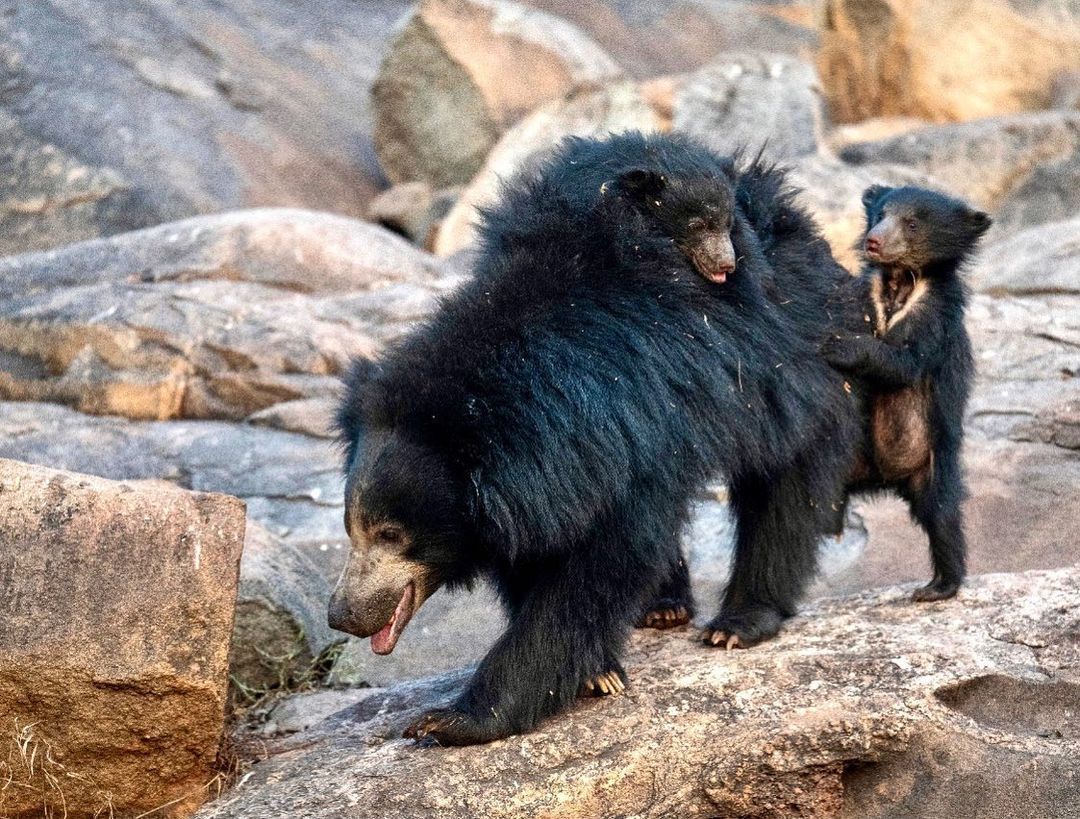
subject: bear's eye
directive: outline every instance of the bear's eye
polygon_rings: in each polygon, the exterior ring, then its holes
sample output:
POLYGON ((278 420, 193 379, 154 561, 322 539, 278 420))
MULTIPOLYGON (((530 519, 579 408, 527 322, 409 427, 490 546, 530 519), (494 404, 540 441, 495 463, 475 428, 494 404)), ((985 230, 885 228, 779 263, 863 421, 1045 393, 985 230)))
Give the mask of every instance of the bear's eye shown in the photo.
POLYGON ((700 218, 692 218, 688 221, 687 226, 690 230, 694 230, 694 231, 703 229, 705 227, 705 223, 704 219, 700 218))
POLYGON ((918 227, 918 223, 916 219, 911 217, 908 217, 903 220, 904 225, 907 230, 911 231, 915 231, 918 227))
POLYGON ((374 539, 382 544, 391 545, 400 545, 404 540, 404 533, 401 527, 393 525, 381 525, 375 529, 373 535, 374 539))

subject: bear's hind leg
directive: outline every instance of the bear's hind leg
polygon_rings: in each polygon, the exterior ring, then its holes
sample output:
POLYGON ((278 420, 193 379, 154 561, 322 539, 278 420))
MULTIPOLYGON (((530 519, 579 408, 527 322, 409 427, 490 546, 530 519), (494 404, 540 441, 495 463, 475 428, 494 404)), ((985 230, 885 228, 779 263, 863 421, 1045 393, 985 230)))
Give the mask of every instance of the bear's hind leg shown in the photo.
POLYGON ((689 623, 695 611, 687 563, 683 556, 679 553, 668 578, 648 605, 637 623, 638 628, 669 629, 689 623))
POLYGON ((818 540, 822 527, 822 515, 799 469, 793 468, 776 480, 766 477, 744 478, 732 484, 731 501, 737 520, 737 533, 733 566, 720 611, 700 634, 706 645, 728 648, 747 648, 776 635, 785 619, 793 615, 806 584, 815 572, 818 540))

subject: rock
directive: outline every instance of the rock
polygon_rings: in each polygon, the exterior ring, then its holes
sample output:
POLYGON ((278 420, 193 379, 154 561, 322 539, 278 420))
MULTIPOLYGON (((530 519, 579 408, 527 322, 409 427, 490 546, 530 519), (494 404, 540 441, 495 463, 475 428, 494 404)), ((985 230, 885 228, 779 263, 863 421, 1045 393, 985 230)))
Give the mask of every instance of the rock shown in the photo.
POLYGON ((877 141, 909 133, 930 124, 925 120, 914 117, 894 116, 890 117, 877 117, 854 123, 834 125, 826 135, 826 143, 831 152, 838 152, 850 144, 877 141))
POLYGON ((461 193, 460 187, 447 188, 434 192, 425 182, 406 182, 389 188, 373 200, 368 211, 368 219, 408 238, 414 243, 427 249, 432 246, 440 223, 461 193))
POLYGON ((327 624, 326 609, 331 591, 330 583, 311 560, 293 544, 284 542, 259 525, 253 523, 248 526, 240 572, 240 583, 237 595, 230 675, 242 692, 258 693, 275 687, 299 682, 312 673, 315 661, 331 647, 346 640, 345 635, 332 631, 327 624))
POLYGON ((951 0, 930 4, 913 4, 898 0, 825 0, 820 11, 822 30, 817 62, 834 121, 851 122, 882 115, 908 115, 935 121, 957 121, 1045 108, 1051 103, 1057 78, 1080 63, 1080 15, 1075 8, 1053 20, 1045 11, 1066 8, 1060 3, 1038 2, 1032 10, 1020 10, 1004 0, 951 0))
POLYGON ((223 727, 230 635, 245 522, 243 504, 234 498, 183 491, 164 484, 123 483, 0 460, 0 578, 0 609, 5 613, 0 648, 0 772, 7 786, 0 790, 0 812, 7 816, 73 816, 154 814, 170 817, 187 817, 208 795, 223 727))
POLYGON ((995 235, 1048 221, 1072 218, 1080 208, 1080 192, 1068 183, 1080 170, 1080 112, 1050 111, 930 127, 878 141, 848 145, 840 151, 841 160, 856 165, 887 163, 902 165, 934 178, 941 187, 990 211, 1004 223, 993 230, 995 235))
POLYGON ((246 420, 252 424, 274 428, 320 438, 333 439, 337 437, 334 427, 334 417, 337 407, 336 398, 320 398, 300 399, 278 403, 251 415, 246 420))
POLYGON ((974 288, 996 295, 1009 294, 1021 295, 1058 294, 1080 295, 1080 216, 1067 221, 1046 223, 1020 232, 1006 239, 990 244, 981 251, 968 279, 974 288))
POLYGON ((199 813, 201 819, 239 819, 285 813, 320 819, 355 817, 681 816, 944 817, 967 815, 1063 816, 1062 808, 1080 800, 1079 648, 1074 637, 1080 626, 1080 569, 980 577, 954 602, 919 607, 908 602, 909 588, 890 588, 845 599, 821 601, 789 624, 779 638, 749 651, 722 653, 699 646, 688 631, 634 634, 626 664, 631 682, 625 695, 580 701, 569 712, 546 721, 536 732, 470 749, 417 748, 399 736, 403 728, 420 710, 444 702, 460 688, 466 675, 452 674, 380 692, 294 736, 269 745, 245 783, 199 813))
POLYGON ((751 156, 762 150, 765 157, 773 161, 816 153, 821 137, 822 117, 820 92, 816 73, 810 64, 802 60, 778 54, 757 52, 732 54, 705 67, 687 77, 675 95, 673 125, 675 130, 688 134, 718 153, 727 154, 744 148, 751 156))
POLYGON ((345 558, 335 547, 346 538, 342 526, 344 489, 338 450, 330 442, 297 434, 243 424, 204 421, 132 422, 117 418, 85 415, 61 406, 28 402, 0 402, 0 456, 62 469, 77 469, 117 480, 158 479, 195 491, 222 492, 245 500, 250 518, 280 537, 302 548, 308 558, 325 567, 323 574, 332 583, 345 558))
POLYGON ((598 42, 632 77, 644 79, 663 74, 692 71, 722 56, 738 51, 776 52, 793 55, 806 55, 816 48, 818 38, 810 11, 804 3, 748 3, 737 0, 712 0, 707 4, 677 0, 661 3, 650 0, 620 0, 616 4, 605 0, 526 0, 527 4, 570 20, 598 42))
POLYGON ((482 165, 485 156, 506 129, 542 102, 560 97, 576 87, 607 82, 621 75, 621 69, 599 46, 569 22, 509 0, 424 0, 390 47, 373 88, 376 151, 387 175, 393 182, 422 181, 439 188, 467 183, 482 165))
POLYGON ((472 242, 477 208, 494 201, 502 181, 528 168, 530 162, 568 136, 601 136, 634 128, 646 132, 663 129, 663 119, 648 103, 638 85, 631 83, 617 83, 603 89, 577 92, 565 98, 545 104, 505 133, 486 158, 483 167, 465 189, 441 225, 434 246, 436 255, 448 256, 464 249, 472 242))
POLYGON ((332 714, 382 693, 382 689, 372 688, 322 688, 302 692, 274 701, 267 713, 261 717, 257 732, 260 737, 273 737, 303 731, 317 724, 332 714))
POLYGON ((355 0, 345 14, 338 0, 313 0, 304 4, 303 13, 273 0, 254 0, 241 8, 225 7, 213 0, 115 0, 104 15, 99 4, 80 0, 26 0, 0 18, 0 71, 5 79, 0 105, 0 255, 52 247, 210 212, 268 205, 297 206, 361 216, 370 198, 386 184, 373 151, 369 90, 395 22, 410 6, 403 0, 355 0))
POLYGON ((0 260, 0 353, 9 357, 10 369, 0 373, 0 398, 64 402, 84 411, 145 419, 186 418, 243 418, 280 402, 336 395, 338 380, 351 356, 371 353, 429 310, 437 295, 454 283, 441 275, 433 260, 382 228, 327 214, 271 209, 208 216, 48 251, 0 260))
POLYGON ((1080 450, 1080 399, 1072 399, 1053 406, 1044 408, 1037 412, 1031 424, 1024 429, 1014 433, 1014 439, 1025 441, 1035 440, 1072 450, 1080 450))

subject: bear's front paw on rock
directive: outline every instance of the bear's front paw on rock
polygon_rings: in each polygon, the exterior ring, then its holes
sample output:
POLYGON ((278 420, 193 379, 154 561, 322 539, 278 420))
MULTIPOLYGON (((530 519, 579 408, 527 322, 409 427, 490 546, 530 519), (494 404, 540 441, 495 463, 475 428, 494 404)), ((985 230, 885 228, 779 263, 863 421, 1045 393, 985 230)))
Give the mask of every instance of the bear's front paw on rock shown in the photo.
POLYGON ((435 744, 447 746, 460 746, 484 743, 508 735, 507 730, 500 731, 495 720, 480 721, 471 714, 451 708, 430 710, 408 726, 403 733, 404 738, 418 740, 428 740, 435 744))

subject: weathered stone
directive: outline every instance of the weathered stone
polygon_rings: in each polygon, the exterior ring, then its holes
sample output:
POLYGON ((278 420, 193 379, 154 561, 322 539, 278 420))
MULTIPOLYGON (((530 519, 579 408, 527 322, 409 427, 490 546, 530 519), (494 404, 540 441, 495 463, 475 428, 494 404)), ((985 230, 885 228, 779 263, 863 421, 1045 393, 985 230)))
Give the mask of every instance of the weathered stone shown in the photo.
POLYGON ((393 182, 424 181, 437 188, 467 183, 483 164, 484 157, 506 129, 542 102, 562 96, 576 87, 610 81, 621 74, 621 69, 599 46, 569 22, 509 0, 424 0, 389 49, 373 89, 376 149, 382 166, 393 182))
POLYGON ((878 141, 848 145, 839 152, 842 160, 855 165, 898 164, 932 177, 943 189, 970 200, 1003 220, 994 230, 994 236, 1047 221, 1073 218, 1080 208, 1080 191, 1068 181, 1076 176, 1080 160, 1080 112, 1050 111, 925 128, 878 141))
POLYGON ((421 709, 443 703, 459 689, 466 675, 453 674, 380 692, 301 733, 271 745, 244 784, 201 812, 203 819, 240 819, 284 812, 319 819, 355 817, 586 817, 590 816, 933 817, 968 815, 1063 816, 1061 808, 1080 800, 1080 677, 1075 673, 1080 659, 1080 571, 1075 569, 977 578, 956 601, 923 607, 908 602, 909 588, 890 588, 846 599, 822 601, 788 624, 779 638, 747 651, 722 653, 693 642, 688 632, 634 634, 626 664, 631 682, 625 695, 583 701, 530 734, 469 749, 416 748, 399 733, 421 709))
POLYGON ((759 152, 772 161, 816 153, 821 139, 822 105, 815 69, 805 61, 779 54, 745 52, 728 55, 688 76, 675 94, 673 128, 690 135, 718 153, 728 154, 744 148, 751 157, 759 152))
POLYGON ((332 714, 382 693, 380 688, 325 688, 313 689, 275 700, 265 714, 260 715, 257 733, 260 737, 271 737, 303 731, 317 724, 332 714))
POLYGON ((931 124, 924 120, 915 117, 894 116, 890 117, 877 117, 854 123, 834 125, 826 135, 826 143, 832 151, 838 152, 850 144, 877 141, 908 133, 931 124))
POLYGON ((603 89, 579 92, 544 105, 505 133, 487 157, 483 167, 463 192, 440 226, 433 250, 440 256, 448 256, 465 248, 473 241, 476 208, 495 201, 502 181, 528 168, 530 162, 568 136, 601 136, 613 132, 636 129, 646 132, 660 130, 664 124, 662 118, 646 101, 639 86, 632 83, 618 83, 603 89))
POLYGON ((228 9, 213 0, 111 0, 106 11, 96 0, 29 0, 15 4, 0 19, 0 71, 4 78, 0 110, 0 254, 8 254, 51 247, 215 211, 270 205, 297 206, 361 216, 370 198, 386 183, 374 156, 368 92, 396 20, 410 7, 404 0, 354 0, 345 12, 339 0, 312 0, 299 9, 273 0, 258 0, 228 9))
POLYGON ((279 402, 337 394, 337 381, 352 355, 369 354, 429 310, 437 295, 453 283, 440 274, 432 258, 380 227, 326 214, 272 209, 209 216, 42 252, 0 260, 0 351, 10 362, 0 374, 0 398, 65 402, 86 412, 116 414, 134 418, 242 418, 279 402))
POLYGON ((1024 11, 1003 0, 941 0, 931 3, 910 3, 903 0, 825 0, 820 11, 822 29, 818 63, 834 121, 851 122, 880 115, 909 115, 936 121, 956 121, 1044 108, 1051 103, 1057 78, 1080 63, 1080 11, 1055 2, 1039 2, 1024 11), (1048 12, 1059 9, 1066 12, 1053 20, 1048 12))
POLYGON ((337 407, 337 396, 332 397, 300 399, 278 403, 253 414, 246 420, 254 425, 265 426, 315 437, 331 439, 336 438, 334 417, 337 407))
MULTIPOLYGON (((249 425, 206 421, 132 422, 117 418, 85 415, 61 406, 26 402, 0 402, 0 456, 62 469, 76 469, 118 480, 161 479, 192 490, 227 493, 246 500, 249 517, 280 537, 305 549, 309 558, 322 564, 323 559, 310 551, 343 541, 343 482, 339 453, 331 442, 302 435, 249 425)), ((339 565, 335 559, 325 575, 332 580, 339 565)))
POLYGON ((230 675, 242 691, 258 692, 294 682, 311 673, 315 660, 332 646, 345 640, 346 636, 332 631, 327 624, 326 609, 331 590, 328 580, 305 554, 292 544, 282 541, 258 524, 250 523, 246 535, 237 596, 230 675))
POLYGON ((187 816, 207 797, 223 727, 230 636, 245 522, 243 504, 234 498, 183 491, 165 484, 130 484, 0 460, 0 667, 0 782, 0 814, 13 817, 135 815, 187 816))
POLYGON ((1025 428, 1015 431, 1013 435, 1015 440, 1029 441, 1034 440, 1073 450, 1080 450, 1080 396, 1053 406, 1044 408, 1037 412, 1032 422, 1025 428))
POLYGON ((739 0, 710 0, 708 4, 682 0, 671 0, 661 3, 644 0, 526 0, 527 4, 568 19, 596 40, 631 76, 642 79, 668 73, 692 71, 724 55, 739 51, 757 51, 801 55, 809 54, 818 44, 811 11, 806 4, 795 2, 746 3, 739 0))
POLYGON ((1067 221, 1051 222, 1021 231, 1006 239, 990 244, 979 253, 978 260, 972 268, 969 277, 972 287, 997 295, 1071 294, 1080 296, 1080 216, 1067 221))

